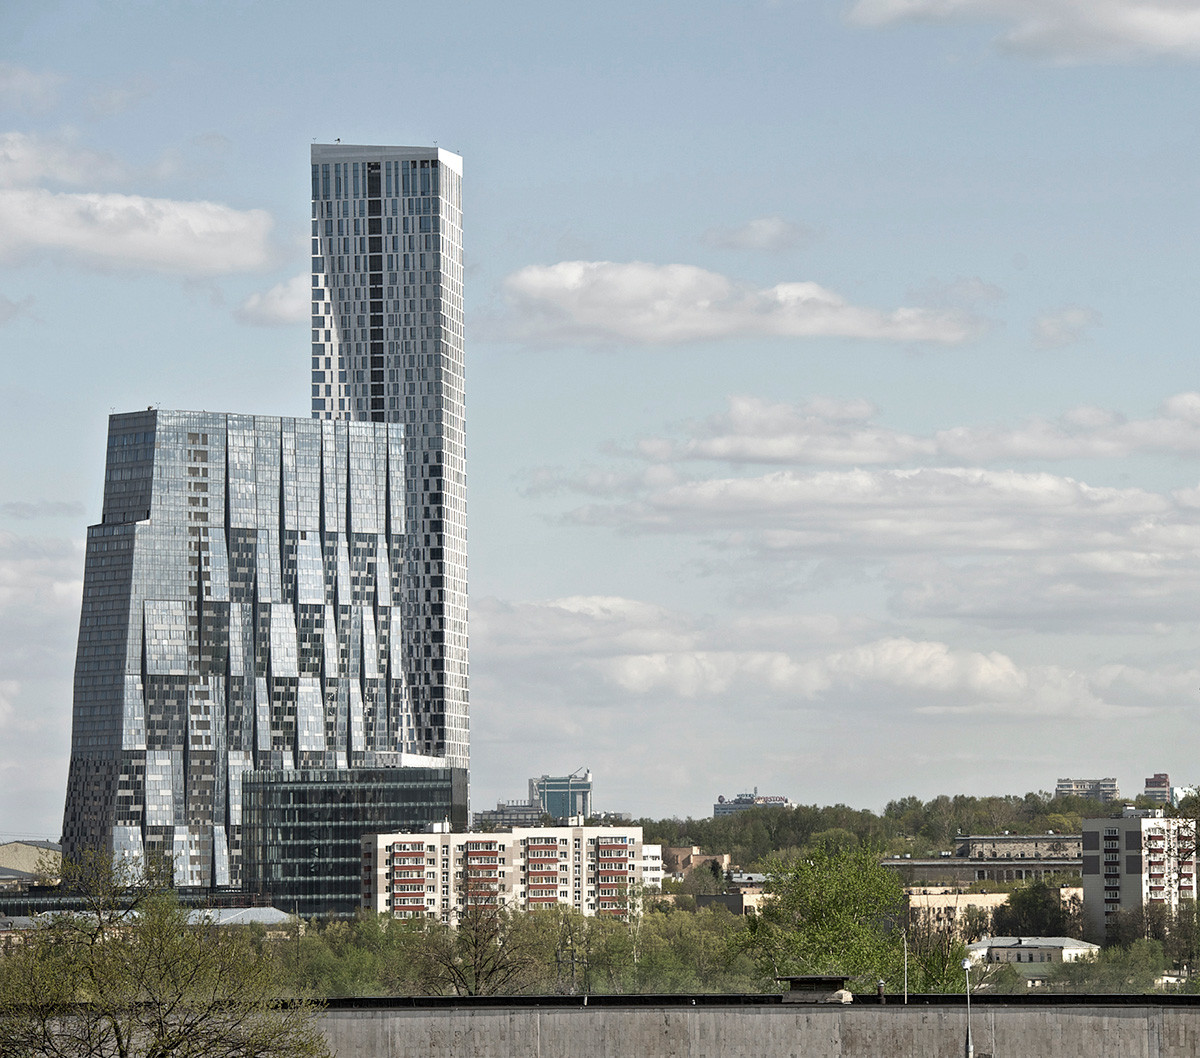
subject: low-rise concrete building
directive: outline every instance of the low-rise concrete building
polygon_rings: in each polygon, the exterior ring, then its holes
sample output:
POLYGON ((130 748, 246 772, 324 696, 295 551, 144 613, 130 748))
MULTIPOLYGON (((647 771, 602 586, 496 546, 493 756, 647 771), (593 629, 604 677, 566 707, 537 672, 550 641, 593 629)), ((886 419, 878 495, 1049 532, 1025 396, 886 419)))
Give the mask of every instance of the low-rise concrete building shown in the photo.
POLYGON ((1000 834, 986 835, 967 835, 956 838, 954 856, 962 858, 987 859, 1027 859, 1044 860, 1051 859, 1078 860, 1082 854, 1082 835, 1078 833, 1068 834, 1049 832, 1042 834, 1015 834, 1006 831, 1000 834))
POLYGON ((967 946, 968 957, 976 964, 1013 963, 1055 963, 1070 962, 1094 955, 1099 951, 1099 945, 1078 939, 1065 937, 986 937, 967 946))

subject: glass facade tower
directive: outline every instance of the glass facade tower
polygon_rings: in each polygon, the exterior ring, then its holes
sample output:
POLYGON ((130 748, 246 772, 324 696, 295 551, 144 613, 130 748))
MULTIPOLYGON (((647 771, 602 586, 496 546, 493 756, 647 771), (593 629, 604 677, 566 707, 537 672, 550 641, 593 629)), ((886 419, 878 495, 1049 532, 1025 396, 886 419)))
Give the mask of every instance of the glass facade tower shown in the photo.
MULTIPOLYGON (((119 856, 161 856, 173 861, 178 886, 236 886, 242 884, 243 778, 295 769, 443 769, 445 792, 428 822, 444 819, 454 765, 429 750, 428 724, 412 685, 404 613, 410 536, 406 529, 407 453, 401 424, 149 410, 111 416, 102 522, 89 528, 76 671, 72 750, 64 825, 64 855, 74 857, 87 848, 107 848, 119 856)), ((465 772, 458 769, 455 789, 465 798, 465 772)))
POLYGON ((351 420, 404 424, 404 518, 410 532, 404 556, 405 589, 400 604, 406 644, 405 665, 421 752, 444 757, 451 767, 467 768, 469 762, 462 214, 462 159, 440 148, 318 144, 311 147, 312 213, 312 416, 320 420, 351 420))

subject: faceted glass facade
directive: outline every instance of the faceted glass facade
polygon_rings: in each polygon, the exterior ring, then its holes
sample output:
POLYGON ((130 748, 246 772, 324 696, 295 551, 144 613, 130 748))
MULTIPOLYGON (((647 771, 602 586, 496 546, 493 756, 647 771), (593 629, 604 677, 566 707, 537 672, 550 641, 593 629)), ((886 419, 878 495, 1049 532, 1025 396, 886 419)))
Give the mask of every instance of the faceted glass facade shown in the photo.
POLYGON ((344 769, 340 770, 273 770, 252 772, 243 782, 244 888, 268 896, 276 906, 303 915, 353 915, 361 901, 363 886, 363 837, 367 834, 399 830, 420 831, 428 824, 447 822, 461 830, 467 823, 467 772, 460 768, 344 769))
POLYGON ((242 882, 243 778, 253 771, 414 767, 447 769, 457 763, 429 750, 444 743, 429 723, 427 673, 409 659, 431 655, 410 619, 417 597, 407 513, 407 453, 401 424, 150 410, 111 416, 102 523, 89 528, 76 670, 73 738, 64 827, 64 854, 71 858, 87 847, 172 859, 180 886, 236 886, 242 882))
POLYGON ((467 598, 462 218, 462 160, 458 155, 432 147, 391 147, 326 144, 311 147, 312 209, 312 415, 319 420, 350 419, 404 424, 406 441, 404 515, 411 534, 405 558, 406 593, 401 618, 412 650, 405 653, 406 673, 424 752, 444 756, 453 767, 468 767, 467 598))

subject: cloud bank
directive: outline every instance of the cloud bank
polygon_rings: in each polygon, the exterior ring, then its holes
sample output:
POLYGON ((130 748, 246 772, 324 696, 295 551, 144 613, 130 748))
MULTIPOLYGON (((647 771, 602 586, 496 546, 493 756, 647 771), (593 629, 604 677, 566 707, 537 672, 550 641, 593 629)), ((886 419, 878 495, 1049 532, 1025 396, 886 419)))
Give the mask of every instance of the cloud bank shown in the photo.
POLYGON ((904 21, 954 21, 977 20, 1002 23, 1008 27, 997 39, 1003 48, 1015 52, 1066 63, 1130 61, 1164 56, 1193 61, 1200 58, 1200 10, 1192 0, 857 0, 850 9, 850 20, 872 27, 904 21))
POLYGON ((239 210, 214 202, 178 200, 112 192, 65 192, 38 185, 51 183, 76 187, 132 180, 130 168, 108 155, 79 148, 72 144, 11 133, 0 138, 0 262, 10 263, 46 253, 86 268, 102 270, 136 270, 200 277, 261 270, 273 263, 274 253, 270 241, 272 218, 263 210, 239 210))
POLYGON ((1200 392, 1182 392, 1167 399, 1153 415, 1130 419, 1118 411, 1090 406, 1074 408, 1053 419, 1031 418, 1013 425, 957 426, 922 435, 893 429, 877 423, 881 410, 866 400, 839 401, 821 398, 789 405, 746 395, 730 397, 726 411, 689 425, 687 438, 654 437, 640 439, 634 449, 642 458, 663 463, 704 460, 735 464, 840 465, 898 464, 911 462, 972 464, 1030 460, 1119 459, 1137 455, 1200 456, 1200 392))
POLYGON ((797 338, 836 337, 905 342, 961 343, 978 330, 978 322, 960 312, 909 308, 882 310, 852 305, 831 291, 813 282, 786 282, 767 288, 754 288, 705 269, 683 264, 657 265, 643 262, 567 261, 548 266, 528 266, 507 277, 504 286, 512 314, 511 331, 515 337, 541 341, 628 342, 653 345, 753 337, 797 338))

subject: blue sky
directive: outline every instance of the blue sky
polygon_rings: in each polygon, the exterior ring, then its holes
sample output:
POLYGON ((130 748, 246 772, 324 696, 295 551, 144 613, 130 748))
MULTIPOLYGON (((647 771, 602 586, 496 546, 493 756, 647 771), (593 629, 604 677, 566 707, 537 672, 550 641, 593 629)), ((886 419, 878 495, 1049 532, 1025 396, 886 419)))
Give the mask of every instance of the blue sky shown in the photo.
POLYGON ((98 518, 107 413, 150 405, 304 415, 307 407, 307 152, 310 141, 439 144, 465 156, 474 805, 523 795, 527 776, 592 767, 598 807, 652 814, 707 814, 715 797, 748 789, 878 809, 893 796, 1045 790, 1061 775, 1114 775, 1132 792, 1151 771, 1197 781, 1200 390, 1195 319, 1200 17, 1196 0, 831 0, 562 4, 102 4, 14 1, 0 11, 0 345, 4 358, 0 554, 0 829, 48 838, 60 830, 85 525, 98 518))

